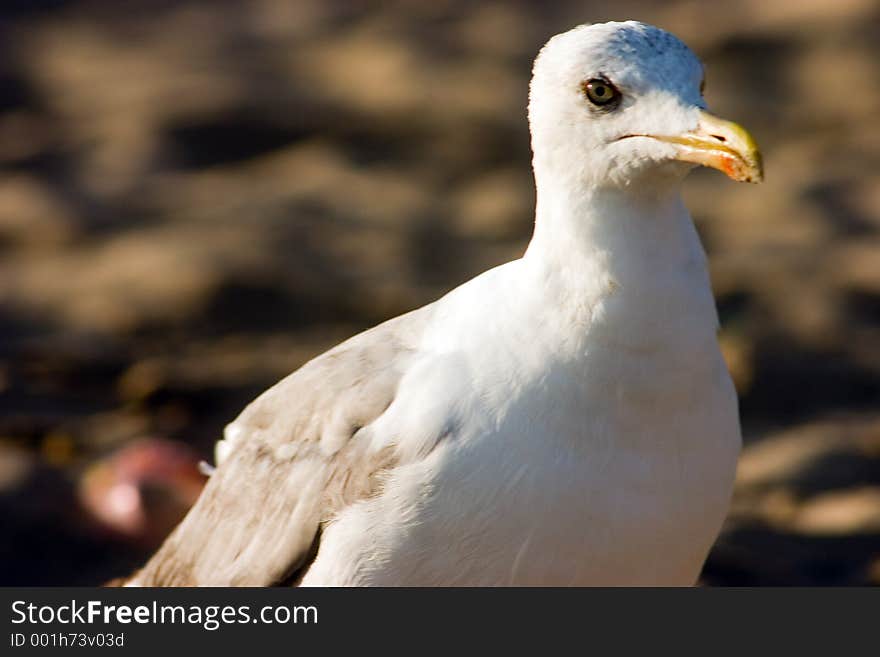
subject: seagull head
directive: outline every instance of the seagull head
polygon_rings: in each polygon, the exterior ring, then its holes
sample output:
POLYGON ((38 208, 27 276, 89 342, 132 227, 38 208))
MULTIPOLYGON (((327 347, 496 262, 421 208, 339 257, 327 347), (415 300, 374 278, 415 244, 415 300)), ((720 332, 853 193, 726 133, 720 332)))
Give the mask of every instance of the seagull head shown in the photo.
POLYGON ((719 169, 736 181, 761 182, 763 175, 760 151, 750 134, 738 124, 717 117, 707 111, 703 93, 705 81, 703 65, 690 49, 674 35, 651 25, 630 21, 580 26, 550 39, 536 59, 530 88, 529 113, 536 174, 598 187, 625 187, 680 180, 693 166, 702 165, 719 169))

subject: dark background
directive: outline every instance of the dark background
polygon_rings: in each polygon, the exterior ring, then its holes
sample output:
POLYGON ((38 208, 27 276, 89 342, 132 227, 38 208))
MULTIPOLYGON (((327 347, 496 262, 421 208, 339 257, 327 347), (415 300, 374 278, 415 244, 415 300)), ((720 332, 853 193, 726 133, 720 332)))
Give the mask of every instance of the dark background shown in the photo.
POLYGON ((434 299, 478 272, 520 255, 530 234, 534 199, 525 111, 530 62, 546 38, 580 23, 633 17, 678 33, 708 64, 707 100, 714 112, 747 125, 763 148, 768 178, 762 186, 736 185, 714 171, 697 171, 686 184, 686 195, 708 252, 723 326, 721 341, 739 390, 746 441, 731 517, 703 575, 707 584, 879 584, 880 565, 880 4, 867 0, 607 2, 331 2, 316 0, 16 1, 0 6, 0 584, 93 584, 126 572, 149 553, 196 493, 200 480, 192 469, 227 424, 255 394, 321 351, 354 332, 434 299))

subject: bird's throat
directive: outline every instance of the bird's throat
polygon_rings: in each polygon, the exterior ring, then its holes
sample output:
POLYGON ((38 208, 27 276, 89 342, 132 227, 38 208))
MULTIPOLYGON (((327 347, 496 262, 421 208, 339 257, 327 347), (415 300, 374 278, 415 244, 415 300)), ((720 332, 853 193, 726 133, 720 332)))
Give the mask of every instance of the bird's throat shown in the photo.
POLYGON ((620 327, 622 339, 626 331, 632 331, 632 341, 649 338, 648 329, 657 332, 673 331, 688 322, 714 338, 717 317, 709 283, 705 254, 691 219, 677 189, 665 195, 645 194, 629 190, 604 190, 571 194, 553 190, 547 193, 539 188, 535 231, 524 258, 525 268, 538 290, 557 299, 560 314, 581 313, 586 317, 572 315, 572 321, 586 325, 601 320, 620 327))
POLYGON ((630 270, 656 273, 690 263, 694 258, 704 262, 704 253, 694 231, 692 222, 677 188, 664 193, 646 192, 630 189, 543 189, 540 185, 538 189, 534 234, 525 256, 538 261, 548 267, 571 268, 599 258, 607 261, 609 267, 624 275, 630 270))

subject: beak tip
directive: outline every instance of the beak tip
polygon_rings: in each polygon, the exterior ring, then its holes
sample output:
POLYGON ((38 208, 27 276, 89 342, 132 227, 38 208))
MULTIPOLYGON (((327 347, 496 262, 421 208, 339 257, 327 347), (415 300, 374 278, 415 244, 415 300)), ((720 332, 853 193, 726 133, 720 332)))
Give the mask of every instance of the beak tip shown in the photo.
POLYGON ((758 168, 745 174, 739 181, 754 184, 761 184, 764 180, 764 174, 762 169, 758 168))
POLYGON ((764 178, 763 158, 760 149, 751 134, 740 125, 717 117, 703 110, 700 115, 696 137, 705 139, 707 150, 700 158, 699 163, 720 169, 735 181, 757 184, 763 182, 764 178), (719 139, 723 143, 719 145, 713 142, 719 139))
POLYGON ((764 173, 763 164, 759 153, 757 153, 754 163, 750 165, 749 170, 743 180, 745 182, 755 184, 761 184, 764 180, 764 173))

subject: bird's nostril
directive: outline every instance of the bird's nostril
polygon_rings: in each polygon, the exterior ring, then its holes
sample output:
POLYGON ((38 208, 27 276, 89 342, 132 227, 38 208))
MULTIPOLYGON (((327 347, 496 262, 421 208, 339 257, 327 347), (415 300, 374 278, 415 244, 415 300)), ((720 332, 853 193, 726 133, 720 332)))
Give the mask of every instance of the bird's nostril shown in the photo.
POLYGON ((720 135, 714 135, 714 134, 710 136, 721 142, 726 142, 726 138, 720 135))

